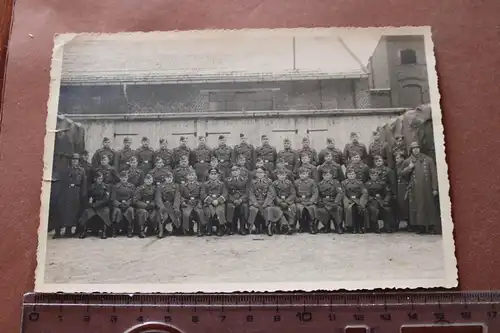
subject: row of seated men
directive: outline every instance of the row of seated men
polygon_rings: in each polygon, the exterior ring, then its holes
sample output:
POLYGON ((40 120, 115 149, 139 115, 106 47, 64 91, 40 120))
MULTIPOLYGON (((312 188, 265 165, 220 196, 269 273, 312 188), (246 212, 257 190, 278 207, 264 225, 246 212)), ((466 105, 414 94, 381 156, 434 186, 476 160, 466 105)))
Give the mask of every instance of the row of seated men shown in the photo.
MULTIPOLYGON (((85 195, 85 208, 78 221, 79 236, 85 238, 91 221, 97 222, 102 237, 107 238, 109 228, 112 237, 121 231, 131 237, 136 233, 142 238, 148 234, 157 234, 160 238, 170 234, 191 235, 196 224, 198 236, 209 235, 215 231, 218 235, 238 233, 244 234, 259 232, 291 234, 295 232, 308 231, 314 234, 321 230, 325 232, 335 231, 342 234, 345 228, 354 233, 392 231, 399 228, 399 219, 393 214, 408 208, 397 205, 407 205, 407 201, 396 200, 397 188, 390 169, 385 166, 382 157, 375 157, 376 168, 360 168, 359 154, 353 154, 353 162, 348 165, 345 177, 341 167, 332 160, 331 154, 327 153, 323 164, 318 167, 310 166, 308 154, 303 154, 301 159, 302 165, 297 171, 297 177, 279 161, 276 170, 268 170, 262 165, 264 161, 260 160, 255 170, 251 172, 246 169, 244 155, 238 158, 239 165, 232 167, 228 176, 216 165, 217 160, 213 158, 211 167, 202 175, 189 165, 187 156, 181 157, 181 165, 173 173, 169 167, 164 167, 162 158, 157 158, 156 167, 143 177, 143 184, 137 177, 143 171, 137 168, 137 158, 133 155, 129 160, 130 170, 119 172, 118 181, 105 153, 101 158, 101 165, 92 174, 94 181, 85 195), (179 173, 179 168, 186 168, 185 172, 179 173), (379 220, 383 220, 383 229, 379 224, 379 220)), ((86 179, 80 175, 81 189, 85 186, 86 179)), ((81 168, 74 168, 85 175, 85 171, 81 168)))

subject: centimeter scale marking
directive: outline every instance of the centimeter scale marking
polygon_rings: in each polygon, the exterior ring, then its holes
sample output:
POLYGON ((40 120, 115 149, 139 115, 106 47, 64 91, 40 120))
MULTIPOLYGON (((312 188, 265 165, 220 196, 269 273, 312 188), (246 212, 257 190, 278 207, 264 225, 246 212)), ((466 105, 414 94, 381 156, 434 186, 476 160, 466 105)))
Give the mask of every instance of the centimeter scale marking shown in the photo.
POLYGON ((500 332, 500 292, 436 292, 378 293, 291 293, 187 294, 136 294, 132 295, 118 294, 55 294, 31 293, 24 296, 22 333, 100 332, 113 333, 170 332, 174 333, 223 332, 321 332, 345 333, 346 327, 372 333, 400 332, 409 333, 426 331, 411 331, 416 327, 428 326, 436 328, 451 328, 447 332, 500 332))

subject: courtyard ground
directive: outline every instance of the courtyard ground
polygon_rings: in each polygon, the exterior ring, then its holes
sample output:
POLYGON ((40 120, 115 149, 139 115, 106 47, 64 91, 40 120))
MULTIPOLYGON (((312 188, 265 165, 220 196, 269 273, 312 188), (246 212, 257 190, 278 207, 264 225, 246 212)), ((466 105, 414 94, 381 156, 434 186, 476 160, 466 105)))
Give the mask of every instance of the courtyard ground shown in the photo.
POLYGON ((442 237, 434 235, 418 235, 402 232, 393 234, 336 235, 332 234, 320 234, 316 235, 302 234, 289 236, 281 235, 270 237, 263 235, 219 237, 169 237, 159 240, 155 238, 142 239, 121 237, 103 240, 93 237, 82 239, 48 239, 45 274, 45 283, 98 284, 151 283, 235 283, 247 281, 258 282, 305 281, 325 281, 411 279, 440 279, 444 277, 442 237))

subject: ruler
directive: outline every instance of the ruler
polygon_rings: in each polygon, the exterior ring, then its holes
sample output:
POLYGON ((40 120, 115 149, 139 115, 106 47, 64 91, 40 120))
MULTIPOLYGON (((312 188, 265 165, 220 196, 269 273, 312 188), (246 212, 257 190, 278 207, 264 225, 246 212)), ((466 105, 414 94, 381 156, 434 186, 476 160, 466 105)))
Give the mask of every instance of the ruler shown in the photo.
POLYGON ((431 332, 448 333, 500 333, 500 292, 415 292, 405 293, 394 292, 390 293, 279 293, 197 294, 62 294, 29 293, 24 296, 22 322, 22 333, 217 333, 231 332, 266 333, 277 332, 338 333, 356 333, 360 332, 379 333, 401 332, 406 333, 431 332))

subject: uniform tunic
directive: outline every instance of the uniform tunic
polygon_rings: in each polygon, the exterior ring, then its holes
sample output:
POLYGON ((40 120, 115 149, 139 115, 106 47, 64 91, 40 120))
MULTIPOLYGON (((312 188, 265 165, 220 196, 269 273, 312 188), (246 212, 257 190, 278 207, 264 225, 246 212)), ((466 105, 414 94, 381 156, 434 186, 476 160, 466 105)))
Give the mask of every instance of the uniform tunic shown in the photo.
POLYGON ((305 179, 297 179, 294 184, 296 191, 296 207, 299 218, 301 218, 305 209, 309 214, 311 219, 315 220, 316 216, 316 205, 318 198, 318 189, 315 181, 309 177, 305 179))
POLYGON ((109 203, 110 205, 110 198, 109 185, 102 183, 98 184, 96 183, 92 185, 92 186, 88 194, 88 200, 87 207, 80 218, 79 222, 83 229, 86 229, 88 221, 95 216, 99 216, 104 226, 111 226, 109 203))
POLYGON ((245 143, 239 143, 241 144, 235 146, 232 153, 232 162, 234 166, 237 162, 238 156, 242 155, 246 157, 245 166, 248 170, 253 170, 255 163, 255 149, 252 145, 245 143))
POLYGON ((120 182, 119 184, 114 185, 111 193, 111 201, 113 206, 112 217, 112 221, 117 224, 122 222, 123 218, 127 220, 129 228, 131 228, 135 217, 135 212, 133 206, 133 201, 135 186, 128 182, 124 184, 120 182))
POLYGON ((226 224, 225 203, 227 197, 227 193, 225 185, 220 179, 212 180, 210 179, 203 183, 204 189, 205 198, 203 198, 204 205, 204 209, 205 213, 208 218, 213 218, 217 216, 220 224, 226 224), (214 200, 218 200, 216 204, 214 204, 214 200))
POLYGON ((278 180, 277 171, 281 169, 285 169, 286 171, 286 173, 287 179, 294 183, 295 179, 295 174, 289 169, 285 167, 281 167, 283 168, 278 168, 271 172, 270 177, 272 181, 278 180))
POLYGON ((240 177, 246 179, 249 183, 251 180, 251 174, 247 168, 245 167, 239 167, 240 169, 240 177))
POLYGON ((192 155, 191 149, 185 146, 179 146, 173 149, 173 156, 174 166, 177 167, 180 163, 181 158, 184 156, 188 156, 189 164, 189 165, 193 165, 193 161, 191 160, 192 156, 191 153, 192 155))
POLYGON ((103 148, 97 149, 93 156, 92 155, 91 163, 94 168, 98 168, 101 164, 101 160, 104 155, 108 156, 109 162, 109 163, 113 163, 115 159, 115 153, 116 153, 113 149, 109 148, 103 148))
POLYGON ((198 181, 203 181, 204 176, 210 168, 210 163, 212 152, 206 145, 200 145, 192 151, 191 158, 192 163, 198 179, 198 181))
POLYGON ((170 167, 165 166, 160 168, 156 167, 149 172, 149 174, 153 176, 153 181, 157 186, 162 183, 163 183, 168 173, 172 173, 170 172, 172 171, 170 167))
POLYGON ((157 208, 158 217, 161 223, 165 222, 170 218, 171 222, 178 228, 181 224, 180 217, 180 189, 179 185, 172 182, 173 183, 164 183, 158 186, 155 195, 155 200, 157 208))
POLYGON ((88 183, 84 169, 78 166, 76 167, 63 168, 60 173, 60 192, 58 198, 58 207, 59 214, 55 215, 60 217, 60 223, 59 227, 69 227, 76 226, 78 222, 78 218, 82 208, 81 206, 82 202, 86 195, 88 183))
MULTIPOLYGON (((308 169, 309 173, 308 172, 308 177, 314 180, 317 180, 318 178, 318 172, 317 167, 310 163, 306 163, 308 164, 303 164, 302 163, 301 168, 305 168, 308 169)), ((298 178, 300 177, 299 172, 300 167, 299 170, 298 168, 295 175, 297 179, 298 178)))
POLYGON ((381 156, 383 159, 385 163, 387 163, 388 153, 388 149, 386 144, 381 139, 377 139, 379 140, 376 140, 370 144, 369 149, 368 156, 369 154, 368 162, 369 166, 373 167, 374 165, 374 157, 377 156, 381 156))
POLYGON ((317 181, 320 182, 323 178, 323 174, 325 170, 329 170, 332 175, 332 178, 342 182, 345 178, 344 172, 343 171, 341 165, 337 164, 336 162, 332 161, 329 162, 325 161, 324 163, 317 167, 317 181))
POLYGON ((175 182, 182 185, 183 184, 187 182, 187 176, 192 170, 193 169, 189 166, 184 167, 179 165, 180 166, 177 166, 173 173, 174 173, 174 178, 175 182))
POLYGON ((362 162, 355 163, 351 162, 347 165, 347 168, 355 169, 354 170, 356 174, 356 179, 360 180, 364 183, 365 182, 369 179, 369 166, 362 162))
POLYGON ((234 222, 237 217, 239 217, 242 223, 247 221, 248 213, 248 178, 244 178, 240 176, 238 177, 231 177, 227 178, 225 182, 228 194, 227 205, 227 220, 230 222, 234 222), (234 216, 237 210, 239 209, 238 216, 234 216))
POLYGON ((165 148, 160 148, 154 152, 154 161, 158 158, 162 158, 163 161, 165 166, 170 167, 172 170, 174 167, 174 160, 173 151, 169 149, 165 148))
POLYGON ((136 154, 138 161, 138 168, 142 170, 145 175, 148 174, 151 169, 153 169, 154 165, 154 151, 150 147, 144 148, 146 147, 141 147, 137 149, 136 154))
POLYGON ((142 170, 137 168, 131 168, 133 167, 129 168, 127 172, 128 176, 128 182, 135 186, 136 188, 143 184, 144 178, 144 174, 142 170))
POLYGON ((277 156, 277 152, 276 148, 268 144, 264 144, 261 146, 256 148, 256 159, 259 158, 263 159, 264 164, 264 168, 266 168, 266 170, 270 171, 274 170, 277 156))
POLYGON ((155 199, 156 191, 156 187, 153 185, 148 185, 144 184, 135 189, 133 203, 136 209, 137 221, 141 230, 143 230, 148 220, 153 228, 156 228, 157 224, 156 204, 155 199))
POLYGON ((270 194, 274 201, 274 204, 282 210, 284 214, 288 217, 288 224, 295 227, 296 210, 295 201, 296 197, 296 193, 295 188, 291 180, 286 179, 284 180, 276 180, 271 184, 270 189, 270 194))
POLYGON ((409 215, 409 206, 407 193, 408 185, 408 179, 402 172, 404 166, 404 162, 400 162, 399 164, 396 164, 397 184, 396 192, 397 210, 397 217, 399 221, 408 221, 409 215))
POLYGON ((341 183, 337 180, 332 178, 328 180, 323 180, 318 183, 318 191, 319 195, 318 199, 317 210, 318 218, 324 226, 328 226, 332 217, 336 226, 339 227, 342 221, 342 209, 341 205, 343 193, 341 187, 341 183))
POLYGON ((368 194, 367 211, 366 220, 365 224, 375 226, 378 228, 378 220, 380 216, 384 221, 384 227, 388 227, 391 226, 391 207, 390 209, 391 192, 389 187, 387 183, 383 180, 368 180, 365 185, 368 194))
POLYGON ((219 145, 218 147, 214 149, 212 153, 213 157, 217 158, 217 159, 219 163, 219 167, 222 172, 222 177, 224 178, 229 176, 229 169, 231 165, 232 152, 232 148, 227 145, 219 145))
POLYGON ((182 222, 183 230, 185 231, 189 230, 190 223, 190 219, 191 215, 194 211, 197 215, 198 220, 201 225, 206 225, 207 221, 203 210, 202 203, 203 199, 205 196, 203 187, 201 183, 195 181, 193 182, 187 182, 181 185, 180 186, 181 204, 182 218, 182 222))
POLYGON ((343 199, 343 204, 345 212, 345 222, 346 226, 352 227, 354 224, 353 217, 354 209, 358 209, 358 212, 363 212, 365 208, 368 197, 367 196, 367 191, 362 181, 358 179, 347 179, 342 181, 343 199))
POLYGON ((259 212, 266 222, 266 224, 270 222, 274 223, 279 221, 284 214, 280 208, 273 205, 273 197, 269 195, 272 182, 268 177, 264 177, 260 179, 253 179, 250 184, 249 197, 249 216, 248 223, 250 226, 254 225, 259 212))
POLYGON ((336 163, 340 165, 344 164, 342 152, 339 149, 335 148, 329 148, 327 147, 320 151, 320 152, 318 156, 318 164, 320 165, 324 163, 325 161, 325 157, 329 152, 332 156, 332 160, 336 163))
POLYGON ((354 153, 358 153, 361 157, 361 161, 366 162, 368 156, 367 149, 365 145, 361 143, 352 143, 354 142, 346 144, 343 154, 344 162, 346 164, 348 164, 354 153))
POLYGON ((129 166, 129 161, 131 157, 135 156, 136 152, 130 148, 124 148, 115 153, 114 164, 115 169, 119 172, 124 171, 129 169, 130 165, 129 166))
MULTIPOLYGON (((305 155, 309 156, 310 162, 312 164, 316 166, 317 166, 318 162, 318 156, 317 152, 314 148, 308 147, 302 147, 302 148, 298 150, 299 162, 301 156, 305 155)), ((303 163, 298 163, 301 164, 303 163)))
POLYGON ((103 183, 110 185, 112 185, 118 182, 119 180, 118 174, 114 168, 108 165, 106 166, 101 166, 95 169, 93 178, 95 182, 95 175, 100 172, 103 176, 103 183))
POLYGON ((285 162, 285 167, 291 171, 291 172, 295 172, 299 162, 299 157, 298 153, 294 150, 290 148, 288 148, 282 150, 278 152, 278 159, 283 158, 285 162))

